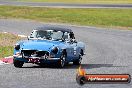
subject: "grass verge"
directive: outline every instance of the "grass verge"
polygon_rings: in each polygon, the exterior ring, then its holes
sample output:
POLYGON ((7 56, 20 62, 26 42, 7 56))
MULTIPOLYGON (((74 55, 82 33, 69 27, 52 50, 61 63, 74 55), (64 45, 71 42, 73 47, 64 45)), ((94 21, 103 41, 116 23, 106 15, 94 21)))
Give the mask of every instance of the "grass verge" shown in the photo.
POLYGON ((8 6, 0 6, 0 18, 15 18, 30 19, 45 22, 62 23, 74 24, 81 25, 97 26, 110 27, 130 27, 131 29, 132 25, 132 9, 68 9, 56 8, 52 8, 34 7, 26 7, 8 6))
POLYGON ((88 3, 92 4, 90 3, 95 4, 131 4, 132 2, 132 0, 16 0, 18 1, 22 1, 35 2, 52 2, 57 3, 55 2, 66 3, 85 3, 86 5, 86 3, 90 4, 88 3))
POLYGON ((0 33, 0 59, 4 57, 6 57, 12 55, 13 55, 13 47, 15 43, 19 40, 20 40, 20 37, 17 36, 13 34, 7 33, 0 33))

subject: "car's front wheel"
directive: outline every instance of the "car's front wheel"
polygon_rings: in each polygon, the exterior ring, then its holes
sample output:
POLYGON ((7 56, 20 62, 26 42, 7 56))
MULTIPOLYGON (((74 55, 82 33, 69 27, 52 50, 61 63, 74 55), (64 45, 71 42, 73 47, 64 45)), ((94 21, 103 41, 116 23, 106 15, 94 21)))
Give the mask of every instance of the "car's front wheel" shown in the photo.
POLYGON ((58 63, 58 67, 63 68, 65 66, 66 62, 66 55, 62 54, 58 63))
POLYGON ((13 64, 14 64, 15 67, 20 68, 23 66, 24 62, 18 60, 14 60, 13 64))

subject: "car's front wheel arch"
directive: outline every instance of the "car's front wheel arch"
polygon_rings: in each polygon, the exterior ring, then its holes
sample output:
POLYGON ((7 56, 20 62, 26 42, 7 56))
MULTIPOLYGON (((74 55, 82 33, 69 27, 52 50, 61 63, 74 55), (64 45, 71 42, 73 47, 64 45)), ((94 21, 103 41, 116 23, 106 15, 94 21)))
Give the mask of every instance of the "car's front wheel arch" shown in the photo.
POLYGON ((85 55, 84 54, 84 52, 82 48, 80 51, 81 56, 85 55))
POLYGON ((65 55, 67 58, 67 53, 66 49, 63 49, 62 51, 62 55, 65 55))

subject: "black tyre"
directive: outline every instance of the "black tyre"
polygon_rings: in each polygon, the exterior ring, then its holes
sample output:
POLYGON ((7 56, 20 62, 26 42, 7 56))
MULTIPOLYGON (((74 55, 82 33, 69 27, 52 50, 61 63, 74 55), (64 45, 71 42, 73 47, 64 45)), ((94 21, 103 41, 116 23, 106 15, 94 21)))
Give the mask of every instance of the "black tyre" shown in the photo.
POLYGON ((73 62, 74 65, 80 65, 82 60, 82 55, 80 53, 79 57, 80 58, 74 61, 73 62))
POLYGON ((14 60, 13 64, 14 64, 15 67, 20 68, 23 66, 24 62, 18 60, 14 60))
POLYGON ((63 68, 65 66, 66 62, 66 55, 62 54, 58 63, 58 67, 63 68))

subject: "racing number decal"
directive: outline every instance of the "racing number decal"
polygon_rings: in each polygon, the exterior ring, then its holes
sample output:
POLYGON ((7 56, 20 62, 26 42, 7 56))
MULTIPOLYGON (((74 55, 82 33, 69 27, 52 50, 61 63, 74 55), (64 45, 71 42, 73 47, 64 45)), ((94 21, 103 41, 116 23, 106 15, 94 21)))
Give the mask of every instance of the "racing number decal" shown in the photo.
POLYGON ((77 53, 77 47, 74 47, 74 51, 73 54, 76 55, 77 53))

